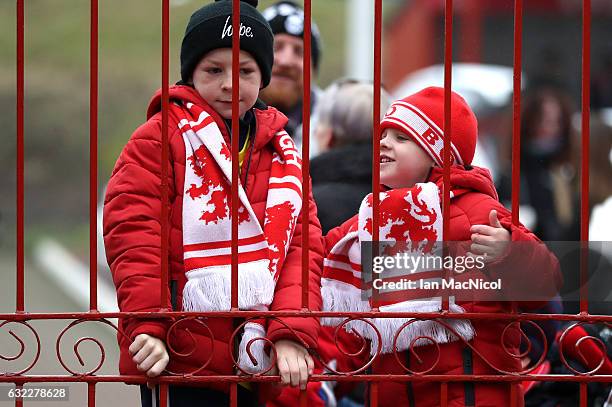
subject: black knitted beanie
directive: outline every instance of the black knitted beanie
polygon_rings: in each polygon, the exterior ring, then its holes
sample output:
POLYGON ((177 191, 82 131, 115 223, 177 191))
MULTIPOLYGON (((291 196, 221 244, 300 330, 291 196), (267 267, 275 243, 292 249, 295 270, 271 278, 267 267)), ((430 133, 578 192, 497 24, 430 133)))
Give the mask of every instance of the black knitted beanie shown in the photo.
MULTIPOLYGON (((282 0, 263 10, 262 14, 269 23, 274 35, 282 33, 304 39, 304 11, 298 4, 290 0, 282 0)), ((318 28, 314 21, 311 21, 311 56, 313 65, 316 71, 319 66, 322 47, 321 38, 318 28)))
MULTIPOLYGON (((184 83, 188 83, 191 79, 193 71, 204 55, 215 49, 232 47, 232 0, 215 0, 215 2, 204 6, 194 12, 187 25, 181 48, 181 78, 184 83)), ((240 49, 250 53, 256 61, 261 71, 263 87, 269 85, 274 57, 273 46, 273 35, 270 26, 264 17, 256 9, 259 0, 241 0, 240 7, 240 49)))

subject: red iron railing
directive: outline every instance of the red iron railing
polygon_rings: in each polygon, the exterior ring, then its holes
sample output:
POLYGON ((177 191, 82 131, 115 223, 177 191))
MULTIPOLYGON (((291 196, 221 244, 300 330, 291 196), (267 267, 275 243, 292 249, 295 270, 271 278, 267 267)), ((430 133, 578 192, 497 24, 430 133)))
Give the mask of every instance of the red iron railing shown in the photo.
MULTIPOLYGON (((98 313, 97 290, 96 236, 98 114, 98 0, 91 0, 90 83, 90 311, 83 313, 27 313, 24 304, 24 43, 25 26, 24 15, 24 0, 16 0, 17 12, 17 95, 16 99, 17 117, 17 231, 16 300, 15 313, 0 314, 1 327, 11 323, 20 324, 31 332, 36 343, 36 356, 26 368, 13 372, 0 372, 0 383, 13 383, 19 388, 26 383, 60 382, 88 382, 88 406, 95 406, 96 383, 117 382, 143 384, 150 380, 142 376, 112 376, 96 374, 105 361, 105 351, 96 338, 81 338, 75 345, 76 356, 81 359, 76 345, 84 341, 95 342, 102 353, 96 368, 86 372, 75 372, 68 367, 60 351, 60 343, 66 332, 83 322, 97 321, 119 329, 108 320, 115 318, 171 318, 175 321, 169 329, 169 334, 187 319, 195 319, 207 329, 206 323, 198 317, 247 318, 264 317, 278 320, 282 317, 340 317, 367 322, 367 318, 413 318, 434 320, 452 330, 445 321, 455 319, 508 321, 507 327, 522 320, 531 323, 548 320, 575 321, 561 336, 561 341, 574 326, 589 323, 612 324, 612 316, 588 314, 586 254, 581 255, 581 270, 580 314, 464 313, 458 315, 445 312, 435 313, 381 312, 377 309, 367 312, 344 313, 309 310, 309 270, 308 211, 304 210, 302 216, 302 309, 290 312, 260 311, 242 311, 238 309, 238 239, 238 182, 232 182, 232 285, 231 312, 171 312, 168 295, 168 169, 165 165, 168 161, 169 53, 169 0, 162 0, 162 152, 161 185, 162 197, 161 286, 160 311, 154 313, 132 312, 98 313), (32 375, 28 373, 38 362, 41 350, 39 334, 28 322, 37 320, 71 320, 56 340, 57 359, 66 371, 67 375, 32 375)), ((380 381, 440 382, 441 405, 448 404, 448 382, 508 382, 512 384, 510 406, 518 405, 518 384, 523 381, 580 382, 580 406, 587 406, 586 385, 591 382, 612 382, 612 376, 596 374, 603 362, 594 370, 583 372, 577 371, 567 363, 561 348, 561 359, 574 375, 529 374, 529 369, 519 372, 507 372, 496 367, 473 348, 474 353, 500 374, 490 375, 436 375, 425 372, 414 372, 405 367, 406 375, 367 374, 366 370, 378 356, 378 352, 362 367, 352 372, 340 372, 327 368, 333 374, 311 375, 310 381, 363 381, 369 384, 370 406, 377 406, 380 381)), ((589 113, 591 1, 583 0, 582 73, 582 97, 581 242, 588 242, 589 194, 589 113)), ((518 225, 520 161, 520 128, 522 44, 522 0, 514 0, 514 73, 512 159, 512 223, 518 225)), ((379 210, 379 143, 380 127, 382 0, 373 0, 375 24, 374 40, 373 167, 372 185, 374 214, 379 210)), ((310 192, 309 177, 309 158, 311 59, 311 0, 305 0, 303 124, 303 201, 307 204, 310 192)), ((263 382, 276 382, 280 377, 263 375, 201 376, 197 375, 212 359, 212 354, 210 359, 196 371, 186 375, 169 372, 154 380, 160 384, 160 404, 165 407, 168 385, 189 382, 229 382, 231 406, 237 405, 237 384, 244 381, 263 382)), ((453 13, 453 0, 445 0, 445 24, 444 75, 445 97, 444 134, 451 134, 450 90, 451 84, 453 13)), ((444 235, 447 235, 450 209, 450 138, 444 139, 444 235)), ((233 83, 238 84, 239 35, 232 35, 233 83)), ((238 143, 232 143, 232 179, 238 179, 238 143)), ((234 9, 232 24, 234 33, 240 33, 239 0, 232 0, 234 9)), ((22 350, 15 356, 0 355, 6 361, 18 360, 25 353, 25 341, 9 331, 20 344, 22 350)), ((233 122, 238 123, 238 85, 233 87, 233 122)), ((377 242, 379 218, 374 216, 373 240, 377 242)), ((303 406, 307 405, 306 393, 302 390, 299 402, 303 406)), ((238 126, 232 126, 232 140, 238 140, 238 126)), ((244 322, 233 332, 232 339, 238 334, 244 322)), ((443 309, 448 311, 448 300, 446 296, 443 309)), ((21 406, 23 400, 17 399, 14 405, 21 406)))

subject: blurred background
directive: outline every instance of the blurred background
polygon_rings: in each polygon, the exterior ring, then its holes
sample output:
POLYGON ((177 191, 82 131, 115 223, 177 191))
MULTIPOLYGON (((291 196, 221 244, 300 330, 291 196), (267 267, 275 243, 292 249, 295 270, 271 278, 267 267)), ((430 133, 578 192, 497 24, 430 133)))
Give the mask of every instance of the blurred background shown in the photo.
MULTIPOLYGON (((25 276, 26 310, 30 312, 88 311, 89 298, 89 21, 89 2, 82 0, 29 0, 25 2, 25 222, 26 267, 25 276)), ((569 0, 530 0, 524 3, 523 54, 523 90, 521 219, 544 240, 579 240, 581 41, 581 1, 569 0), (543 182, 551 193, 542 197, 543 182)), ((153 93, 161 86, 161 0, 103 0, 99 7, 99 122, 98 193, 100 198, 118 155, 135 128, 145 121, 146 107, 153 93)), ((479 118, 480 134, 477 162, 491 168, 503 202, 509 204, 511 198, 510 175, 512 116, 513 0, 455 0, 453 42, 453 88, 466 96, 479 118)), ((396 99, 427 85, 442 85, 444 0, 384 0, 383 84, 396 99)), ((593 0, 591 83, 591 216, 598 220, 591 225, 591 239, 609 242, 612 205, 612 152, 612 1, 593 0)), ((0 1, 0 127, 2 134, 0 158, 0 312, 15 312, 16 184, 16 2, 0 1)), ((323 45, 320 70, 314 80, 322 89, 339 77, 372 78, 373 2, 368 0, 312 0, 312 15, 320 30, 323 45)), ((178 81, 180 43, 189 14, 206 2, 201 0, 170 0, 170 81, 178 81)), ((68 321, 51 321, 35 324, 44 340, 43 358, 31 373, 65 374, 53 353, 55 340, 68 321)), ((105 342, 106 360, 100 373, 117 374, 117 349, 113 330, 96 323, 79 329, 105 342)), ((114 290, 103 252, 99 247, 99 303, 101 312, 117 309, 114 290)), ((124 396, 125 403, 138 401, 134 386, 98 385, 98 402, 124 396)), ((3 330, 0 334, 1 354, 18 353, 18 344, 3 330)), ((82 345, 91 369, 97 364, 99 351, 92 343, 82 345)), ((86 385, 75 385, 72 400, 84 400, 86 385)), ((0 371, 13 371, 20 368, 0 360, 0 371)), ((274 2, 260 0, 260 10, 274 2)), ((66 358, 72 360, 71 342, 66 358)), ((602 286, 610 291, 610 279, 602 286)))

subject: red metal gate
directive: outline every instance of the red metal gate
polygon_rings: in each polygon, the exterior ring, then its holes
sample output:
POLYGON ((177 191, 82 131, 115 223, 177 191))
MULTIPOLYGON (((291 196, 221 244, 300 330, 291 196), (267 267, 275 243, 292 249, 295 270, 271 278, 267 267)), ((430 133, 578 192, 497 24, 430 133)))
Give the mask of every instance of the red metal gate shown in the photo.
MULTIPOLYGON (((395 317, 445 320, 460 317, 447 313, 394 313, 373 311, 365 313, 337 313, 308 310, 308 211, 303 211, 303 224, 306 230, 303 234, 302 283, 302 310, 291 312, 238 311, 237 287, 238 283, 238 252, 236 238, 232 245, 232 312, 172 312, 166 290, 168 277, 168 220, 167 205, 162 205, 162 224, 161 265, 161 304, 165 304, 157 313, 127 312, 101 313, 97 311, 96 234, 98 111, 98 0, 91 0, 90 83, 90 311, 83 313, 28 313, 24 307, 24 35, 24 0, 17 0, 17 220, 17 275, 15 313, 0 314, 1 326, 10 323, 20 324, 32 331, 38 343, 37 357, 29 366, 17 372, 0 373, 0 383, 14 383, 19 389, 26 383, 57 382, 88 382, 88 406, 95 406, 96 384, 104 382, 146 383, 145 376, 113 376, 95 375, 105 359, 94 369, 85 373, 74 372, 63 362, 59 350, 59 342, 66 331, 85 321, 98 321, 111 325, 110 318, 158 318, 171 317, 177 324, 186 319, 209 316, 250 318, 263 316, 267 318, 340 316, 352 319, 379 317, 391 318, 395 317), (32 375, 27 373, 34 367, 40 354, 40 338, 28 321, 57 319, 71 321, 58 338, 57 357, 68 373, 60 376, 32 375)), ((439 381, 442 405, 447 405, 448 383, 490 381, 513 383, 509 405, 517 405, 519 392, 517 386, 522 381, 580 382, 580 406, 587 406, 586 387, 589 382, 612 382, 612 376, 597 374, 603 360, 595 370, 580 372, 571 367, 561 355, 563 361, 574 375, 536 375, 525 372, 509 372, 499 371, 499 375, 431 375, 427 374, 373 375, 365 373, 366 366, 352 374, 312 375, 310 381, 362 381, 370 383, 370 405, 376 406, 378 401, 378 386, 381 381, 439 381)), ((581 242, 588 242, 589 142, 589 114, 591 0, 583 0, 582 49, 582 115, 581 214, 581 242)), ((513 111, 512 202, 513 224, 518 225, 520 161, 520 126, 522 43, 522 0, 514 0, 514 78, 513 111)), ((612 323, 612 316, 588 314, 586 256, 582 253, 580 276, 580 311, 578 315, 554 314, 499 314, 465 313, 459 318, 475 320, 504 320, 511 324, 520 321, 541 321, 545 320, 576 321, 563 333, 562 338, 577 324, 592 323, 612 323)), ((308 179, 309 168, 310 58, 311 0, 304 0, 305 28, 303 115, 304 119, 303 168, 304 179, 308 179)), ((161 389, 161 405, 165 407, 168 385, 186 382, 206 382, 221 381, 231 383, 231 406, 237 403, 237 383, 245 381, 270 382, 279 380, 279 376, 207 376, 166 374, 157 379, 161 389)), ((162 76, 163 124, 162 163, 168 160, 169 8, 169 0, 162 0, 162 76)), ((373 0, 375 11, 373 135, 379 135, 381 64, 382 0, 373 0)), ((453 1, 445 0, 445 109, 444 132, 450 134, 450 102, 452 51, 453 1)), ((373 167, 374 214, 379 211, 379 138, 373 137, 373 167)), ((444 138, 444 186, 450 183, 450 139, 444 138)), ((233 80, 239 82, 238 67, 239 36, 234 35, 233 40, 233 80)), ((443 214, 445 235, 448 228, 449 202, 449 189, 444 187, 443 214)), ((232 199, 232 235, 237 236, 238 199, 232 199)), ((239 33, 239 0, 232 0, 234 6, 233 31, 239 33)), ((233 121, 238 122, 238 86, 233 86, 233 121)), ((23 353, 23 341, 10 332, 22 345, 21 352, 15 356, 0 355, 5 360, 17 360, 23 353)), ((168 202, 168 185, 162 181, 162 202, 168 202)), ((233 159, 233 179, 238 179, 238 160, 233 159)), ((375 216, 373 240, 378 240, 378 220, 375 216)), ((238 157, 238 143, 232 143, 233 158, 238 157)), ((308 183, 304 183, 303 193, 306 200, 310 192, 308 183)), ((307 405, 306 392, 301 392, 300 405, 307 405)), ((167 168, 162 166, 161 180, 167 180, 167 168)), ((237 183, 232 183, 232 195, 238 195, 237 183)), ((238 128, 234 125, 233 136, 237 140, 238 128)), ((21 406, 23 401, 17 398, 14 405, 21 406)), ((448 310, 448 298, 442 304, 448 310)))

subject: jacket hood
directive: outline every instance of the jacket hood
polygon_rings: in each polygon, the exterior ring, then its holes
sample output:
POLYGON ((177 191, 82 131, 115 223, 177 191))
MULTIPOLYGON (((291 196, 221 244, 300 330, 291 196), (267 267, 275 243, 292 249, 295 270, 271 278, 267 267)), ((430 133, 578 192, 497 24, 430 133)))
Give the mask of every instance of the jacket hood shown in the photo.
MULTIPOLYGON (((450 183, 454 198, 468 192, 478 192, 488 195, 494 199, 499 200, 491 175, 488 169, 474 166, 464 166, 457 165, 451 166, 450 173, 450 183)), ((443 168, 435 166, 432 170, 430 175, 428 181, 435 182, 441 189, 443 184, 443 168)))
POLYGON ((333 182, 371 184, 372 180, 372 147, 368 144, 359 144, 339 147, 323 153, 312 159, 310 166, 310 173, 313 184, 318 183, 333 182))
MULTIPOLYGON (((252 108, 255 114, 257 130, 253 146, 256 150, 265 146, 276 133, 284 129, 288 120, 286 116, 273 107, 269 106, 258 100, 252 108)), ((219 124, 223 123, 223 119, 200 95, 194 88, 184 85, 174 85, 169 87, 169 100, 184 103, 193 103, 200 106, 210 114, 215 120, 219 124)), ((147 111, 147 120, 162 111, 162 91, 160 88, 153 96, 149 104, 147 111)), ((225 125, 218 125, 222 133, 228 140, 230 138, 225 125)))

